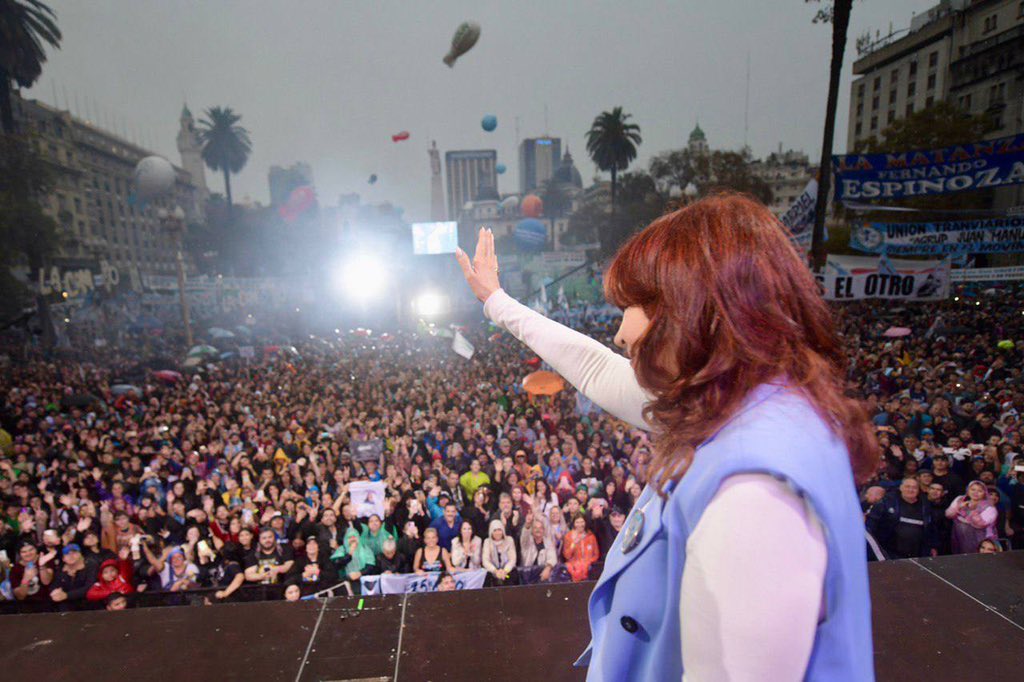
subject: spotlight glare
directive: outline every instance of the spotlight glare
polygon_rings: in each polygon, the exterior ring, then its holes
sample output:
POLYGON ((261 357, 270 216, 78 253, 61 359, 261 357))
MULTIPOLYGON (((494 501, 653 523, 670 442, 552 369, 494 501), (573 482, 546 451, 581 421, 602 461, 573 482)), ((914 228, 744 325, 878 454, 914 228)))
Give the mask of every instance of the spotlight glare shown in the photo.
POLYGON ((418 315, 427 317, 432 316, 436 316, 444 313, 447 307, 447 301, 445 297, 438 293, 434 292, 425 292, 416 297, 413 302, 414 310, 418 315))
POLYGON ((366 303, 378 298, 386 291, 387 286, 386 276, 387 270, 384 264, 376 257, 364 254, 352 257, 340 265, 336 267, 331 278, 332 287, 337 293, 357 302, 366 303))

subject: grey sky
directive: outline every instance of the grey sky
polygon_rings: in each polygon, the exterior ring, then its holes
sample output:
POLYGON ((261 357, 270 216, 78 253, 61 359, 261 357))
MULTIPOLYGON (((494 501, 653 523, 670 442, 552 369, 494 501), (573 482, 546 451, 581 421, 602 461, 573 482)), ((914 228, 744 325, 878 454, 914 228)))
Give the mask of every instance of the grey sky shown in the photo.
MULTIPOLYGON (((521 138, 549 133, 566 140, 586 181, 595 174, 584 148, 584 135, 596 113, 621 104, 643 129, 639 165, 661 150, 682 147, 698 118, 713 148, 737 148, 743 144, 745 73, 749 51, 751 74, 748 140, 756 156, 774 150, 778 144, 819 155, 832 27, 810 23, 816 7, 800 0, 602 1, 535 0, 459 2, 219 0, 50 0, 65 37, 63 50, 52 54, 41 81, 29 94, 51 104, 56 96, 84 115, 86 94, 103 123, 114 116, 131 131, 144 130, 156 151, 179 163, 174 139, 183 96, 196 115, 210 105, 226 105, 241 113, 255 145, 249 164, 233 182, 235 197, 268 201, 266 174, 270 164, 311 163, 321 203, 333 204, 340 193, 357 191, 368 201, 388 200, 405 207, 408 219, 426 219, 429 208, 429 168, 426 149, 433 138, 441 149, 494 148, 510 171, 499 179, 501 192, 518 190, 515 120, 518 115, 521 138), (469 18, 482 24, 480 43, 450 69, 441 63, 456 25, 469 18), (485 134, 478 123, 486 112, 498 116, 498 130, 485 134), (411 140, 392 144, 391 133, 410 130, 411 140), (371 172, 381 178, 374 187, 366 183, 371 172)), ((912 14, 934 5, 933 0, 863 0, 855 3, 837 126, 837 150, 844 149, 853 42, 865 29, 905 28, 912 14)), ((211 189, 223 191, 222 179, 207 174, 211 189)))

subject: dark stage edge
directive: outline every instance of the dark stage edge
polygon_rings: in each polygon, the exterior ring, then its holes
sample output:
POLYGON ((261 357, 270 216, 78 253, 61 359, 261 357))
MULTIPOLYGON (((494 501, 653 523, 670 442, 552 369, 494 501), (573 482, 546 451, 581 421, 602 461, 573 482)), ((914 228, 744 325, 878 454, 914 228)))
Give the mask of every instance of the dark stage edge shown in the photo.
MULTIPOLYGON (((573 584, 365 598, 363 610, 356 610, 359 598, 340 597, 318 602, 269 602, 200 607, 170 607, 123 611, 0 617, 0 677, 6 681, 89 680, 281 680, 285 681, 480 680, 582 680, 586 674, 570 665, 588 641, 586 604, 592 584, 573 584)), ((1024 647, 1024 552, 879 563, 870 565, 877 679, 882 680, 1012 680, 1021 670, 1024 647)))

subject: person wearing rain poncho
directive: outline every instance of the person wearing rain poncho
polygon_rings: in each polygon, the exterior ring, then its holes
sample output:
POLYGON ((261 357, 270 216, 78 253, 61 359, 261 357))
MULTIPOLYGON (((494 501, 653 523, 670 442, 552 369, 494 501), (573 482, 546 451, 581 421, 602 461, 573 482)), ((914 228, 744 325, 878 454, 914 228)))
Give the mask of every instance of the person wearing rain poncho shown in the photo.
POLYGON ((363 528, 360 534, 360 545, 369 548, 372 552, 374 557, 374 561, 382 555, 383 551, 383 543, 388 539, 394 539, 397 543, 397 536, 383 524, 379 516, 374 514, 369 517, 367 524, 363 528))
POLYGON ((373 550, 361 540, 360 536, 354 528, 349 528, 345 535, 344 542, 331 556, 331 560, 337 565, 342 576, 348 579, 354 593, 360 594, 360 578, 366 574, 376 572, 376 560, 373 550))

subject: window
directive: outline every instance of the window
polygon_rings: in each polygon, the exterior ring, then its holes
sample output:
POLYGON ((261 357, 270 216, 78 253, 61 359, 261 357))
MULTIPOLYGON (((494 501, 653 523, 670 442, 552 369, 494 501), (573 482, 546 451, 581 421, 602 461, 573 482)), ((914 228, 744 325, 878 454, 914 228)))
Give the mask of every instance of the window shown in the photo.
POLYGON ((913 114, 914 110, 914 108, 913 103, 908 103, 906 106, 905 113, 905 117, 909 117, 913 114))
POLYGON ((894 109, 890 109, 887 114, 887 118, 886 120, 887 124, 891 124, 895 119, 896 117, 896 113, 894 109))
POLYGON ((914 96, 916 92, 916 82, 912 81, 907 85, 907 94, 908 98, 914 96))
POLYGON ((1019 11, 1018 16, 1019 18, 1024 17, 1024 2, 1021 2, 1019 6, 1019 11))
POLYGON ((971 96, 972 95, 968 94, 960 97, 960 107, 966 111, 970 111, 971 107, 971 96))
POLYGON ((998 24, 998 14, 993 14, 985 19, 984 24, 984 28, 983 33, 988 33, 997 30, 998 24))
POLYGON ((877 116, 872 116, 871 119, 870 125, 870 129, 873 131, 877 129, 878 124, 878 120, 877 116))
POLYGON ((890 84, 894 85, 898 82, 899 73, 898 69, 893 69, 890 74, 890 84))
POLYGON ((938 61, 938 52, 936 51, 929 54, 928 63, 929 68, 937 67, 938 61))
POLYGON ((856 108, 856 116, 861 116, 863 112, 863 104, 859 102, 858 101, 856 108))
POLYGON ((935 88, 937 78, 935 73, 928 75, 927 86, 927 90, 931 90, 935 88))
POLYGON ((909 75, 912 77, 916 75, 917 71, 917 61, 916 60, 909 62, 909 75))
POLYGON ((897 92, 895 88, 894 88, 890 90, 888 103, 892 106, 895 102, 897 97, 897 92))
POLYGON ((926 100, 926 108, 932 106, 934 102, 934 96, 929 96, 926 100))
POLYGON ((877 110, 879 107, 879 98, 877 95, 873 97, 872 104, 872 110, 877 110))
POLYGON ((877 76, 874 78, 873 85, 873 89, 877 91, 878 90, 880 89, 881 80, 881 76, 877 76))
POLYGON ((862 82, 858 84, 857 92, 857 96, 860 98, 864 98, 865 86, 863 82, 862 82))
POLYGON ((996 129, 1000 129, 1003 128, 1003 124, 1002 115, 998 115, 994 117, 993 122, 996 129))

